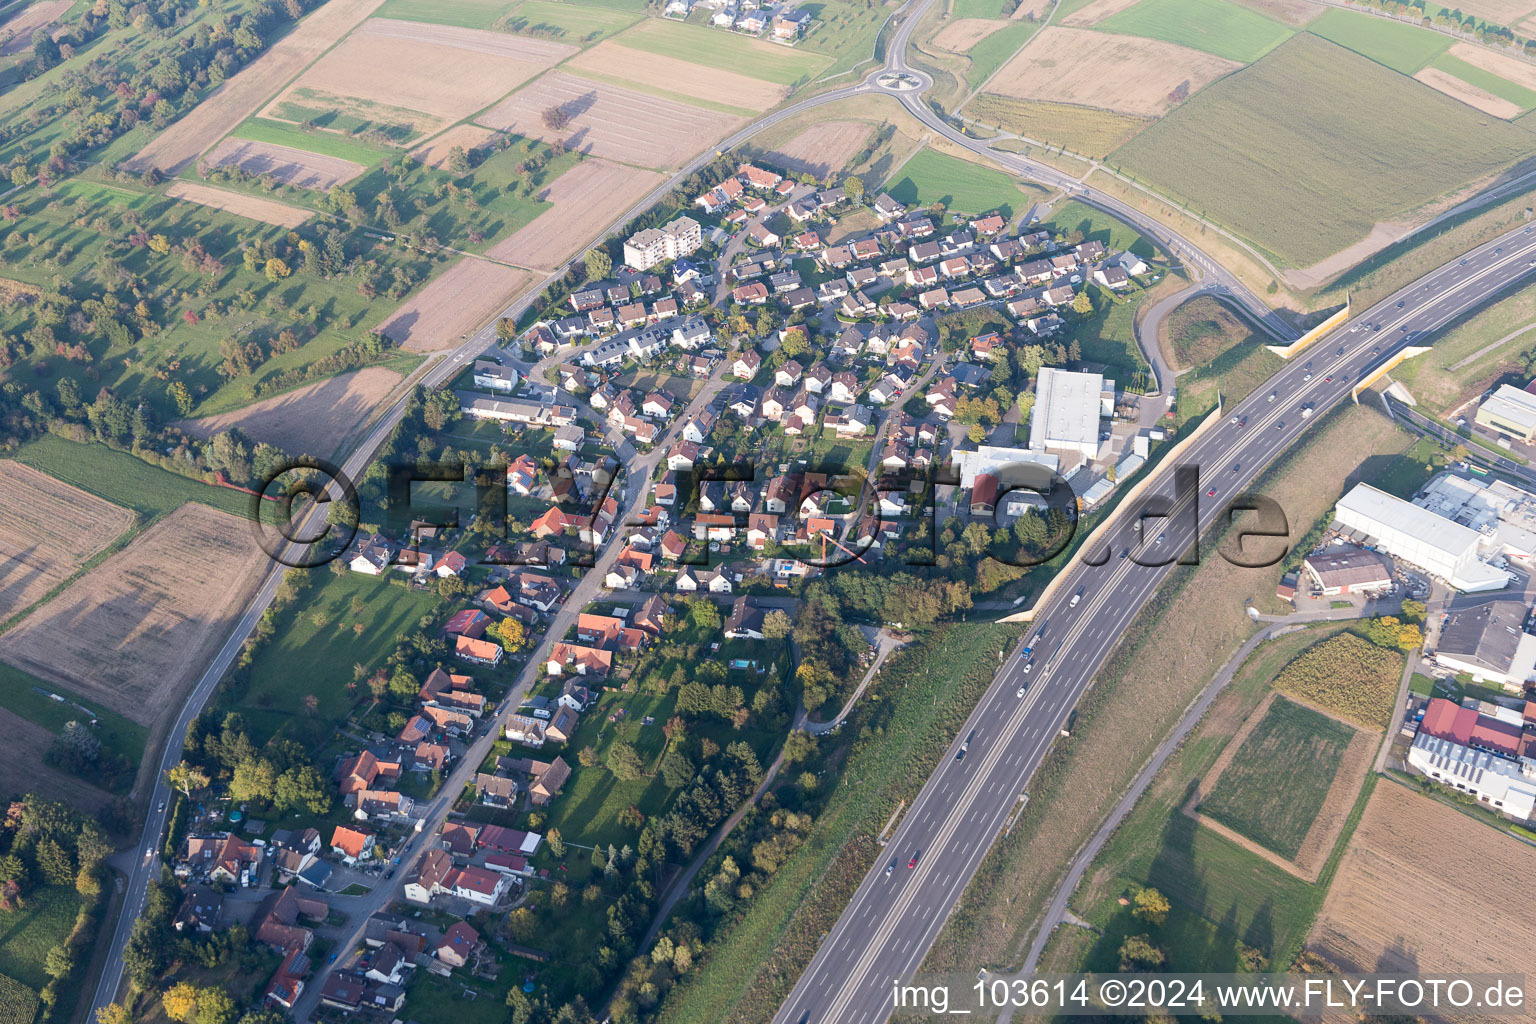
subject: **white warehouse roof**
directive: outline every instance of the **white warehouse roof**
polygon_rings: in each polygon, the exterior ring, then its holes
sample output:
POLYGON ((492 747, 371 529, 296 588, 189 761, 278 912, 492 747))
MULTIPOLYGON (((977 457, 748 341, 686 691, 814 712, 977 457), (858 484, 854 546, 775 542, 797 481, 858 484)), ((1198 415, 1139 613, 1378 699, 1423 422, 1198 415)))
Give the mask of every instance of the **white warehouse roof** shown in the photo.
POLYGON ((1365 483, 1359 483, 1340 499, 1336 507, 1338 514, 1353 513, 1409 537, 1416 542, 1443 552, 1453 560, 1477 549, 1480 533, 1365 483))
POLYGON ((1029 447, 1036 449, 1053 447, 1077 450, 1090 458, 1098 449, 1105 382, 1103 374, 1075 372, 1046 367, 1040 370, 1036 384, 1036 401, 1032 411, 1029 447))
POLYGON ((1512 385, 1504 384, 1483 404, 1480 411, 1484 411, 1510 423, 1518 425, 1528 432, 1536 429, 1536 396, 1512 385))

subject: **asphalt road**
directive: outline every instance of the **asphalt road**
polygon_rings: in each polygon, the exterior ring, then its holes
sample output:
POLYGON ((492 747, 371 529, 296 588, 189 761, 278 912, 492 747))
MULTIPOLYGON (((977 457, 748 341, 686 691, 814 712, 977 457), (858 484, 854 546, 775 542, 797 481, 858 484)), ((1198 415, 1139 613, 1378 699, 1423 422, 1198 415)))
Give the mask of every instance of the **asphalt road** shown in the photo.
POLYGON ((1536 231, 1524 227, 1449 263, 1360 314, 1348 325, 1296 356, 1261 389, 1209 426, 1178 462, 1203 470, 1198 488, 1177 499, 1173 490, 1174 465, 1158 466, 1146 493, 1172 502, 1173 520, 1147 522, 1148 544, 1138 542, 1131 515, 1122 515, 1115 539, 1085 554, 1102 564, 1075 563, 1054 599, 1036 617, 1025 640, 1006 656, 994 681, 896 829, 880 861, 874 865, 774 1019, 781 1024, 874 1024, 889 1016, 891 983, 916 971, 1073 707, 1132 620, 1165 578, 1176 555, 1224 513, 1224 503, 1239 494, 1326 409, 1348 399, 1349 386, 1404 346, 1429 343, 1436 331, 1536 268, 1536 231), (963 761, 954 757, 968 734, 971 740, 963 761), (1036 650, 1027 660, 1021 649, 1032 638, 1036 650), (1309 419, 1301 415, 1305 404, 1316 410, 1309 419))

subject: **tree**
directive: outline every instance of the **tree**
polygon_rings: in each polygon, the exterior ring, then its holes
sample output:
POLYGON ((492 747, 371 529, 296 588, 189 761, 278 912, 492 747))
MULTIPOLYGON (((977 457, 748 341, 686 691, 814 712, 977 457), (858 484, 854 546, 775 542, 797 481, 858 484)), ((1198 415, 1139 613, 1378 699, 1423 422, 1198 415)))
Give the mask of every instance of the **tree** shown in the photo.
POLYGON ((565 845, 559 829, 553 828, 546 834, 545 841, 552 855, 558 859, 563 858, 565 851, 565 845))
POLYGON ((526 644, 526 633, 523 624, 517 619, 508 617, 494 623, 486 629, 486 634, 501 645, 503 649, 510 653, 520 650, 526 644))
POLYGON ((1093 305, 1091 299, 1087 293, 1086 289, 1078 292, 1074 298, 1071 307, 1074 312, 1083 315, 1091 314, 1093 311, 1093 305))
POLYGON ((96 1009, 96 1024, 131 1024, 132 1019, 127 1007, 119 1003, 110 1003, 96 1009))
POLYGON ((183 1024, 189 1024, 196 1018, 199 993, 197 986, 185 980, 174 985, 162 995, 162 1005, 168 1017, 183 1024))
POLYGON ((791 732, 786 739, 783 751, 784 763, 794 763, 807 760, 817 752, 817 744, 815 738, 803 729, 798 729, 791 732))
POLYGON ((1401 617, 1408 622, 1418 624, 1424 621, 1427 609, 1424 602, 1406 598, 1401 604, 1401 617))
POLYGON ((285 261, 277 257, 271 257, 264 263, 264 273, 269 281, 276 282, 291 275, 291 269, 285 261))
MULTIPOLYGON (((513 985, 509 989, 505 998, 505 1002, 509 1011, 507 1015, 507 1024, 527 1024, 533 1012, 533 1007, 527 996, 522 991, 520 985, 513 985)), ((115 1022, 102 1022, 102 1024, 115 1024, 115 1022)))
POLYGON ((862 202, 864 195, 864 182, 860 177, 850 175, 844 179, 842 185, 849 200, 854 203, 862 202))
POLYGON ((1145 971, 1161 966, 1165 958, 1163 952, 1151 942, 1148 935, 1128 936, 1122 943, 1119 950, 1121 971, 1145 971))
POLYGON ((626 741, 620 740, 614 743, 610 749, 607 762, 610 771, 621 781, 633 781, 643 776, 643 763, 634 747, 626 741))
POLYGON ((669 750, 662 758, 659 769, 663 779, 668 788, 679 789, 688 784, 693 778, 697 768, 686 755, 678 750, 669 750))
POLYGON ((1469 450, 1463 443, 1456 443, 1450 450, 1448 454, 1451 461, 1456 462, 1464 462, 1469 458, 1470 454, 1469 450))
POLYGON ((1169 900, 1159 891, 1151 887, 1143 887, 1133 895, 1133 915, 1153 925, 1161 925, 1165 920, 1170 908, 1169 900))
POLYGON ((197 767, 184 760, 165 772, 166 782, 173 788, 181 791, 186 798, 190 799, 191 789, 201 789, 209 784, 209 777, 197 767))
POLYGON ((968 428, 967 437, 970 442, 979 445, 986 437, 986 429, 979 423, 974 423, 968 428))
POLYGON ((74 969, 74 957, 69 947, 62 945, 56 945, 47 951, 44 962, 45 973, 56 980, 66 977, 74 969))
POLYGON ((243 760, 235 767, 228 788, 231 799, 237 802, 255 801, 268 802, 274 793, 277 781, 277 776, 270 762, 260 757, 243 760))
POLYGON ((771 609, 764 617, 763 630, 765 638, 773 640, 781 640, 789 635, 792 625, 788 615, 782 609, 771 609))
POLYGON ((173 381, 167 388, 167 395, 177 409, 178 414, 184 417, 189 415, 194 405, 194 400, 185 384, 180 381, 173 381))
POLYGON ((571 118, 568 112, 560 104, 545 109, 540 116, 545 127, 553 131, 563 131, 571 123, 571 118))
POLYGON ((612 270, 612 259, 606 251, 600 248, 593 248, 586 252, 583 259, 589 280, 597 281, 607 278, 612 270))
POLYGON ((233 998, 225 989, 215 986, 205 988, 199 993, 196 1017, 196 1024, 232 1024, 237 1015, 237 1008, 233 998))

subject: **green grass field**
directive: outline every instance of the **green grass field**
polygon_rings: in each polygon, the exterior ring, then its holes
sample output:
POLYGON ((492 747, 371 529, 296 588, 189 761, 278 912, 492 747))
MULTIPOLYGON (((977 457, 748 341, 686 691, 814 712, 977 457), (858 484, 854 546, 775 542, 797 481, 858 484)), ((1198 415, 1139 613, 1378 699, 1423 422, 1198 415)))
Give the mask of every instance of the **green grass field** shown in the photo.
POLYGON ((345 716, 366 691, 348 692, 356 662, 373 671, 382 665, 401 636, 416 629, 418 620, 439 605, 434 594, 393 585, 383 580, 349 572, 341 575, 319 574, 318 585, 279 615, 274 638, 259 652, 251 667, 251 678, 234 709, 243 713, 258 744, 282 731, 306 733, 308 721, 327 724, 321 734, 328 737, 331 724, 345 716), (312 721, 300 710, 304 696, 314 694, 320 703, 312 721), (361 615, 353 615, 350 604, 355 597, 363 602, 361 615), (365 627, 360 634, 352 627, 359 622, 365 627))
POLYGON ((989 78, 1029 40, 1038 28, 1038 24, 1026 21, 1016 21, 982 39, 965 52, 972 65, 965 77, 973 88, 979 87, 989 78))
POLYGON ((885 189, 894 198, 907 205, 941 202, 951 211, 972 214, 1001 210, 1007 217, 1028 207, 1029 200, 1012 177, 1000 171, 925 148, 917 152, 895 173, 885 189))
POLYGON ((489 30, 513 5, 512 0, 387 0, 374 14, 379 17, 489 30))
POLYGON ((1295 857, 1326 798, 1340 759, 1355 733, 1349 727, 1310 708, 1277 696, 1259 724, 1252 730, 1198 809, 1204 814, 1289 859, 1295 857))
POLYGON ((1095 26, 1102 31, 1135 35, 1185 46, 1244 63, 1255 62, 1290 37, 1295 31, 1252 10, 1224 0, 1142 0, 1130 7, 1095 26))
POLYGON ((863 3, 858 0, 816 0, 797 6, 809 12, 820 22, 799 45, 800 49, 833 57, 834 62, 820 73, 822 77, 829 77, 846 71, 872 58, 875 39, 890 10, 883 5, 863 3))
POLYGON ((44 968, 44 960, 48 951, 65 940, 73 929, 81 899, 72 887, 44 886, 26 893, 26 906, 0 918, 0 973, 35 989, 42 989, 50 979, 44 968))
POLYGON ((233 137, 293 148, 350 161, 369 167, 394 154, 388 150, 330 132, 304 129, 301 125, 281 122, 252 115, 230 133, 233 137))
POLYGON ((52 435, 45 435, 18 448, 15 459, 62 481, 151 517, 162 516, 191 500, 244 517, 247 513, 249 497, 240 492, 199 482, 149 464, 127 453, 116 451, 98 443, 80 444, 52 435))
POLYGON ((1470 108, 1316 36, 1301 33, 1252 66, 1211 85, 1114 153, 1114 164, 1263 248, 1287 265, 1308 266, 1363 238, 1377 222, 1402 216, 1436 198, 1530 156, 1530 136, 1520 128, 1488 119, 1470 108))
POLYGON ((1370 14, 1331 8, 1307 24, 1307 31, 1349 49, 1378 63, 1407 75, 1416 73, 1449 47, 1453 41, 1449 36, 1370 14))
POLYGON ((1152 123, 1151 119, 1088 107, 1044 101, 1022 100, 982 92, 964 109, 967 115, 983 122, 1054 147, 1065 146, 1068 150, 1097 158, 1105 157, 1152 123))
POLYGON ((656 19, 648 19, 618 36, 617 41, 632 48, 785 85, 801 83, 827 66, 831 61, 826 57, 700 26, 656 19))
POLYGON ((997 19, 1006 17, 1004 0, 952 0, 950 7, 952 18, 957 19, 968 18, 997 19))
POLYGON ((1052 207, 1045 223, 1062 233, 1081 232, 1085 239, 1097 239, 1109 247, 1121 250, 1131 250, 1146 259, 1155 256, 1155 248, 1140 234, 1123 222, 1093 208, 1074 200, 1052 207))
POLYGON ((552 0, 526 0, 517 6, 507 20, 508 27, 516 31, 529 33, 570 43, 590 44, 628 28, 638 19, 635 14, 617 10, 605 9, 552 0))
POLYGON ((1483 90, 1517 105, 1525 112, 1536 107, 1536 93, 1500 76, 1471 64, 1447 53, 1442 53, 1432 61, 1431 65, 1483 90))
POLYGON ((1210 296, 1199 296, 1180 305, 1170 313, 1165 321, 1168 343, 1178 367, 1192 367, 1209 363, 1234 347, 1253 340, 1253 335, 1244 321, 1240 320, 1218 300, 1210 296))

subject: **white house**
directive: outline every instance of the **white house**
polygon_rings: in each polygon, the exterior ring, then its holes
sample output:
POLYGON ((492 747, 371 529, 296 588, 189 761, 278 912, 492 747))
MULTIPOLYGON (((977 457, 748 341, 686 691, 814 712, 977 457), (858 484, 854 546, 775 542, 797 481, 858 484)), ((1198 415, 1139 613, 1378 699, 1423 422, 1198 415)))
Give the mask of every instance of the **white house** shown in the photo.
POLYGON ((517 369, 496 362, 485 360, 476 360, 473 366, 473 383, 477 387, 508 394, 513 392, 520 378, 517 369))

